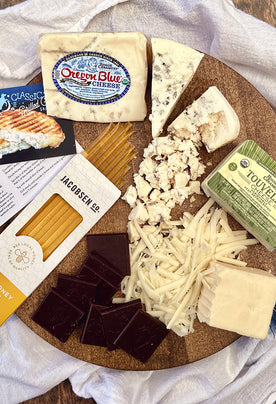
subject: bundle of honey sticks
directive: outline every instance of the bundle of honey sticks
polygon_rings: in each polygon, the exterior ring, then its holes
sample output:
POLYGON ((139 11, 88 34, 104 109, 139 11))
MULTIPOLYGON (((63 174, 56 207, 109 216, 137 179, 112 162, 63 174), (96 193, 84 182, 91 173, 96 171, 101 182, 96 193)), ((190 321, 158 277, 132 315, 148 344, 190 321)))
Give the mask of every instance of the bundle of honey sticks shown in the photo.
MULTIPOLYGON (((83 153, 84 157, 89 161, 116 186, 121 189, 125 182, 125 176, 130 168, 128 164, 136 155, 134 148, 128 141, 133 132, 132 125, 129 123, 124 124, 120 123, 116 124, 112 123, 93 141, 83 153)), ((82 221, 82 216, 58 194, 54 194, 17 233, 18 236, 22 235, 29 236, 36 240, 42 248, 43 254, 43 261, 45 261, 55 250, 72 232, 82 221)))

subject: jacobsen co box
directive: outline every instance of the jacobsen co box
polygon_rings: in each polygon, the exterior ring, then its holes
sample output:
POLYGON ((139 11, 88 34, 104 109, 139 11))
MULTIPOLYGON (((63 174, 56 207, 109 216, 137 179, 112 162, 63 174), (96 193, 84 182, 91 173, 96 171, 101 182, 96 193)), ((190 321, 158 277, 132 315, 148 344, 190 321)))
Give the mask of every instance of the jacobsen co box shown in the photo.
POLYGON ((76 155, 72 159, 43 190, 15 219, 4 231, 0 236, 0 252, 1 256, 0 269, 0 326, 7 319, 60 262, 91 228, 110 208, 120 196, 120 190, 116 187, 102 174, 82 155, 76 155), (72 230, 64 239, 63 235, 68 233, 68 229, 72 230), (54 251, 51 250, 51 246, 55 246, 54 251))

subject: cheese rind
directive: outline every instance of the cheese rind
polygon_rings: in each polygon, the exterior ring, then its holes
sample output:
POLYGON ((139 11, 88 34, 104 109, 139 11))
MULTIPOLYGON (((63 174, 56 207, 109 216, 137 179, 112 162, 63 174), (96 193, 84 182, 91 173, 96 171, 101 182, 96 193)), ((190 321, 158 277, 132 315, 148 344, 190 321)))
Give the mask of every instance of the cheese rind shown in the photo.
POLYGON ((190 82, 200 62, 204 55, 193 49, 180 43, 170 40, 158 38, 152 38, 151 42, 153 58, 152 73, 152 110, 150 118, 152 123, 152 138, 159 137, 168 118, 180 97, 190 82))
POLYGON ((265 339, 268 332, 273 310, 276 300, 276 277, 268 272, 259 269, 246 267, 241 268, 233 265, 224 264, 217 262, 210 263, 210 269, 214 270, 210 275, 206 276, 204 285, 199 299, 197 312, 199 320, 206 323, 211 326, 235 332, 239 334, 255 338, 265 339))
POLYGON ((240 127, 239 119, 235 111, 217 87, 211 86, 196 100, 177 117, 168 128, 168 132, 174 134, 179 137, 195 136, 198 135, 209 153, 234 140, 239 135, 240 127))
MULTIPOLYGON (((145 99, 145 93, 147 82, 147 38, 140 32, 122 32, 120 33, 54 33, 41 36, 37 48, 37 53, 41 63, 47 111, 49 115, 78 121, 109 122, 140 121, 145 118, 147 111, 145 99), (94 52, 107 56, 106 62, 96 66, 89 65, 89 56, 82 55, 87 66, 85 72, 83 66, 73 62, 74 68, 74 77, 69 77, 73 86, 78 81, 81 102, 77 101, 78 95, 73 99, 59 91, 52 77, 52 73, 57 63, 67 56, 76 52, 94 52), (115 95, 116 101, 108 100, 108 89, 114 84, 107 76, 108 72, 112 75, 116 75, 114 59, 119 62, 121 71, 125 69, 130 78, 129 90, 120 98, 115 95), (82 101, 82 94, 87 91, 87 87, 95 95, 95 99, 100 97, 100 89, 107 88, 105 96, 108 103, 103 102, 95 105, 90 101, 82 101), (92 83, 88 87, 81 84, 79 78, 83 72, 91 78, 95 74, 97 75, 89 81, 94 81, 96 85, 92 83), (107 72, 101 74, 101 80, 99 81, 100 70, 107 72)), ((65 73, 69 74, 69 70, 65 73)))

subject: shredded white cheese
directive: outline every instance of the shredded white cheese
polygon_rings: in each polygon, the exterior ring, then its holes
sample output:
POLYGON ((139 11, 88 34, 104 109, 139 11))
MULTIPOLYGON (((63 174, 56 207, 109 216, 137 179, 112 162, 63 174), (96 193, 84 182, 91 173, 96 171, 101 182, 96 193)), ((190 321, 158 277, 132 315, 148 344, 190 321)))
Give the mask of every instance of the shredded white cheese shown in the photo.
POLYGON ((170 329, 180 336, 184 336, 192 332, 194 321, 196 317, 198 300, 202 284, 209 284, 205 277, 211 272, 208 268, 210 262, 217 260, 222 262, 233 263, 242 267, 247 264, 240 260, 239 253, 249 245, 256 244, 258 240, 248 239, 246 231, 232 231, 228 223, 226 212, 222 209, 212 207, 214 203, 211 199, 193 216, 186 211, 180 220, 164 222, 158 225, 152 226, 148 225, 144 226, 134 221, 134 225, 140 238, 130 243, 131 275, 124 278, 121 289, 125 296, 124 301, 140 298, 149 314, 161 320, 170 329))

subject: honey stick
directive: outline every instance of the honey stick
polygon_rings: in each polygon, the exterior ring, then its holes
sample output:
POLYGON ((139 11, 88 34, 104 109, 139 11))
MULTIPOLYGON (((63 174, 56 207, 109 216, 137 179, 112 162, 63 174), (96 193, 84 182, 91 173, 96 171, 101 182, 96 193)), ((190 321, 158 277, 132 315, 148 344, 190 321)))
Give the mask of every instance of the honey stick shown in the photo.
POLYGON ((108 155, 106 155, 104 159, 100 162, 100 171, 103 170, 107 173, 111 172, 111 170, 115 169, 118 164, 120 164, 121 160, 135 149, 134 148, 131 144, 130 147, 128 143, 126 144, 120 145, 112 152, 108 155))
POLYGON ((120 184, 120 186, 123 186, 125 184, 125 180, 123 179, 126 174, 129 170, 130 169, 129 167, 125 167, 125 168, 118 172, 113 174, 112 181, 114 183, 120 184))
POLYGON ((99 159, 99 157, 103 156, 109 150, 113 150, 113 145, 119 140, 121 135, 126 141, 130 137, 133 132, 132 128, 130 123, 123 125, 118 123, 115 127, 113 124, 109 124, 110 132, 105 135, 106 136, 99 135, 99 137, 93 142, 90 145, 86 150, 88 160, 95 165, 99 159))
POLYGON ((51 227, 59 217, 63 214, 62 211, 62 207, 64 206, 62 198, 55 198, 56 203, 49 212, 44 212, 45 214, 41 219, 39 223, 37 223, 29 233, 29 236, 35 238, 33 237, 34 235, 37 241, 38 241, 40 237, 42 237, 46 230, 47 229, 51 227))
POLYGON ((103 163, 101 162, 107 161, 107 165, 110 160, 110 157, 124 146, 127 148, 129 144, 128 141, 126 144, 126 139, 131 135, 129 134, 126 138, 125 132, 120 132, 122 133, 117 133, 117 136, 113 138, 110 142, 108 149, 104 150, 102 150, 102 153, 98 153, 93 159, 93 163, 96 167, 98 163, 99 162, 103 163))
POLYGON ((61 227, 66 221, 66 219, 70 220, 75 211, 67 202, 63 200, 64 204, 65 204, 62 209, 60 213, 57 212, 49 221, 47 225, 42 228, 40 232, 36 234, 34 238, 43 246, 45 243, 47 246, 47 243, 51 236, 57 232, 58 232, 61 227))
MULTIPOLYGON (((85 150, 88 155, 91 153, 91 157, 93 154, 97 154, 103 146, 109 141, 110 137, 112 138, 112 137, 114 133, 115 124, 112 123, 108 125, 108 126, 85 150)), ((90 158, 87 159, 90 161, 90 158)))
MULTIPOLYGON (((89 161, 111 181, 115 186, 120 187, 124 185, 124 177, 130 168, 128 164, 136 155, 134 148, 128 141, 133 132, 131 123, 121 124, 122 123, 115 124, 111 123, 87 148, 82 155, 89 161)), ((82 221, 82 216, 58 194, 54 194, 21 229, 17 234, 29 236, 35 239, 41 246, 43 253, 44 262, 55 250, 72 232, 82 221)))
POLYGON ((72 232, 82 221, 82 216, 75 211, 67 218, 67 220, 62 223, 59 228, 56 229, 51 235, 46 242, 42 244, 43 256, 43 260, 46 260, 56 249, 72 232))
POLYGON ((57 195, 53 195, 43 206, 43 207, 38 210, 35 216, 30 219, 23 227, 20 231, 21 233, 26 235, 30 235, 30 233, 38 227, 39 228, 41 227, 40 224, 44 217, 46 218, 48 214, 51 214, 51 212, 55 206, 55 200, 57 199, 57 195))
POLYGON ((102 167, 105 172, 107 177, 111 176, 112 178, 112 173, 113 171, 118 172, 119 169, 124 166, 128 164, 128 163, 135 155, 134 148, 129 149, 129 147, 124 147, 126 148, 122 148, 122 153, 120 153, 114 156, 113 157, 110 164, 106 166, 102 167))

